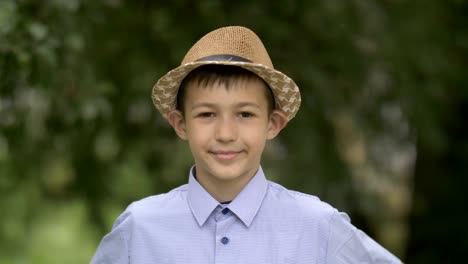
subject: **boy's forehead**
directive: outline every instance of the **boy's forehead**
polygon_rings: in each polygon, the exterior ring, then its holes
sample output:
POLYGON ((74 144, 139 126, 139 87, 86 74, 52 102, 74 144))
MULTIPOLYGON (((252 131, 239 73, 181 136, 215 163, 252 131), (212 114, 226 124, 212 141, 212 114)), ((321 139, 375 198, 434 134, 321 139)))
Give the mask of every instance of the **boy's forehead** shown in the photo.
MULTIPOLYGON (((259 78, 237 78, 231 80, 231 82, 227 83, 220 80, 216 80, 212 82, 195 82, 189 83, 186 87, 186 101, 189 102, 212 99, 216 99, 218 97, 227 96, 231 99, 238 99, 242 98, 249 101, 267 101, 264 95, 266 90, 269 89, 265 83, 259 78)), ((221 105, 224 101, 219 101, 221 105)))
POLYGON ((178 91, 176 109, 183 111, 188 107, 192 108, 196 105, 209 103, 213 105, 223 106, 222 100, 228 101, 228 105, 246 105, 245 102, 249 102, 260 106, 266 105, 269 113, 275 106, 273 95, 271 90, 267 83, 263 79, 253 72, 247 70, 242 67, 222 65, 204 65, 194 70, 183 79, 178 91))

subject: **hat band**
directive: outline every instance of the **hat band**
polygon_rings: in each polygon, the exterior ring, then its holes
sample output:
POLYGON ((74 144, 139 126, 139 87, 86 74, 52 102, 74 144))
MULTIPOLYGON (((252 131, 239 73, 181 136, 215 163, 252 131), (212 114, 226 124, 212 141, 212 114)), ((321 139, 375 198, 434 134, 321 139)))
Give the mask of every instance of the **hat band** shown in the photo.
POLYGON ((246 62, 253 62, 249 60, 239 56, 226 54, 218 54, 216 55, 212 55, 204 57, 201 58, 196 60, 196 62, 203 61, 227 61, 246 62))

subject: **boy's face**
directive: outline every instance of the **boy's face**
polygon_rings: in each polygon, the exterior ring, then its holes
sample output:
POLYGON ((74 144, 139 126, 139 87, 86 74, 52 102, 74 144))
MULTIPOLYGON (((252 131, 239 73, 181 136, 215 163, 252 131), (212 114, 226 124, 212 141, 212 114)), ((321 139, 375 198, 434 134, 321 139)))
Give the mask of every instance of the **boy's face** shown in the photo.
POLYGON ((212 185, 227 184, 239 184, 244 185, 248 182, 258 169, 266 141, 275 137, 287 123, 286 115, 282 111, 274 110, 269 114, 266 87, 263 81, 258 78, 243 78, 235 81, 227 90, 224 85, 217 82, 207 87, 202 87, 194 82, 187 86, 184 108, 184 114, 177 110, 169 114, 168 119, 178 135, 183 139, 188 141, 195 162, 198 180, 212 185))

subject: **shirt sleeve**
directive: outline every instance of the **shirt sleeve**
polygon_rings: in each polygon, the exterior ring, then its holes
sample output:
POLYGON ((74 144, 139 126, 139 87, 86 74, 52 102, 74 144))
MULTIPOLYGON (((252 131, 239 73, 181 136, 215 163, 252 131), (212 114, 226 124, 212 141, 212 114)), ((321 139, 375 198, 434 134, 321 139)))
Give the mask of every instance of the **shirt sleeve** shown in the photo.
POLYGON ((351 224, 350 219, 345 213, 336 212, 331 216, 330 227, 330 235, 328 243, 328 259, 327 263, 340 264, 362 263, 383 264, 398 264, 402 263, 399 259, 376 242, 366 234, 351 224))
POLYGON ((110 233, 103 237, 96 251, 94 256, 89 264, 129 264, 129 249, 128 244, 130 239, 132 222, 132 218, 130 212, 126 211, 121 215, 117 219, 110 233))

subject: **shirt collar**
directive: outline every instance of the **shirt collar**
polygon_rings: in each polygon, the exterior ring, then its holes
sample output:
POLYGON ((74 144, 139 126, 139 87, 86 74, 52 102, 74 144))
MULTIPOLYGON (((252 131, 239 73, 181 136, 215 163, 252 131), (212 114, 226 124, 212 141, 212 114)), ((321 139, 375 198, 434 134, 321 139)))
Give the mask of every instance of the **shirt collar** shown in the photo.
POLYGON ((193 172, 196 167, 192 167, 190 171, 189 181, 188 186, 188 200, 190 208, 199 225, 201 226, 205 223, 209 216, 212 212, 220 203, 214 199, 199 183, 195 178, 193 172))
MULTIPOLYGON (((248 227, 249 227, 259 210, 267 191, 268 183, 261 167, 259 168, 254 176, 250 181, 229 205, 225 206, 228 208, 248 227)), ((191 168, 188 186, 188 200, 190 208, 199 225, 202 226, 216 207, 217 207, 221 204, 213 198, 198 182, 193 175, 194 168, 191 168)))

